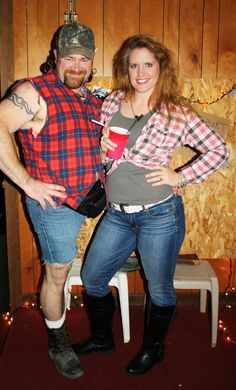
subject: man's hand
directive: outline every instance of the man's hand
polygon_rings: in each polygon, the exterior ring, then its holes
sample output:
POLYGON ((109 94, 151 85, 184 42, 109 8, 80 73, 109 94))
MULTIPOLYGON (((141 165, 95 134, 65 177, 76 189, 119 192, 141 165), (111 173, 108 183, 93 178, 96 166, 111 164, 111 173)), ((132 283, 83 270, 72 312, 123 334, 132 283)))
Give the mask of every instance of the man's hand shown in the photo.
POLYGON ((53 199, 53 197, 57 197, 65 199, 67 196, 65 192, 65 188, 63 186, 55 184, 48 184, 30 177, 27 181, 23 188, 23 189, 27 196, 39 202, 39 203, 43 209, 46 209, 46 201, 52 206, 50 207, 56 208, 56 204, 53 199))

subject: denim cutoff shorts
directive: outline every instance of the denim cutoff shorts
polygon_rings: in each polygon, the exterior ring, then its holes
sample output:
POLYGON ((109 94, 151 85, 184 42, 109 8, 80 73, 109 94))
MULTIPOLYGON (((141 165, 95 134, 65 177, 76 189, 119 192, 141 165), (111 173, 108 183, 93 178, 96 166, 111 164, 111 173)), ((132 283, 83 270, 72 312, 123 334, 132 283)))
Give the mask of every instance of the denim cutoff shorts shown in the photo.
POLYGON ((77 243, 78 235, 85 218, 86 217, 77 212, 64 206, 59 206, 53 209, 47 202, 47 207, 45 210, 41 208, 40 204, 36 201, 28 197, 26 200, 26 204, 28 212, 39 241, 41 252, 42 260, 49 263, 66 264, 71 262, 78 252, 77 243))

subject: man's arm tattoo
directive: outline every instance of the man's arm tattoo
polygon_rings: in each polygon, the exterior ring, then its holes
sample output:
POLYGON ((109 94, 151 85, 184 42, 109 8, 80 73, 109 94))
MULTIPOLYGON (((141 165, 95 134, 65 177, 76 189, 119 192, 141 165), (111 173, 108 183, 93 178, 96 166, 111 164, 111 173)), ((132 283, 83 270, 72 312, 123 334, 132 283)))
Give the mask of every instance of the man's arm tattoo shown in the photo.
POLYGON ((28 104, 23 98, 19 96, 15 93, 13 93, 7 97, 7 101, 8 100, 12 101, 15 106, 20 107, 20 108, 25 110, 27 114, 31 115, 35 115, 35 113, 31 111, 28 104))

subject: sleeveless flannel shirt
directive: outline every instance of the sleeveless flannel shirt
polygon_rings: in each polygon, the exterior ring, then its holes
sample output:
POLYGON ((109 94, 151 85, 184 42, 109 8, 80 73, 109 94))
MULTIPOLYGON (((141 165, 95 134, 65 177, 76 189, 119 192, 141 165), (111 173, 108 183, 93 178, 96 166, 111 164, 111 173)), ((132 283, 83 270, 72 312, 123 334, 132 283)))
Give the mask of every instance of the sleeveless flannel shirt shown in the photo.
POLYGON ((32 84, 46 103, 47 107, 47 117, 44 126, 38 134, 33 134, 32 129, 20 129, 19 136, 23 150, 26 167, 31 176, 47 183, 59 184, 64 186, 68 195, 66 199, 54 199, 60 206, 64 201, 72 207, 76 208, 96 180, 96 172, 98 172, 103 180, 103 169, 101 163, 99 140, 101 133, 100 127, 89 120, 92 118, 99 120, 100 112, 101 100, 92 95, 90 91, 86 89, 87 96, 84 101, 75 93, 64 85, 57 75, 55 71, 50 70, 46 75, 30 78, 28 79, 32 84))

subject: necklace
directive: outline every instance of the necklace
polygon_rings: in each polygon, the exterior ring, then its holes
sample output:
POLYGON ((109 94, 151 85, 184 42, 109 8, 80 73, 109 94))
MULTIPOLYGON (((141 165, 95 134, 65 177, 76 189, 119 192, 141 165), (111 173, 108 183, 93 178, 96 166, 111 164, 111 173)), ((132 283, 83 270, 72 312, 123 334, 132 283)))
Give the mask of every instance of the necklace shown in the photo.
POLYGON ((139 115, 140 116, 136 115, 135 116, 134 108, 133 110, 132 98, 130 98, 130 104, 133 115, 136 121, 139 121, 143 116, 143 114, 139 115))

